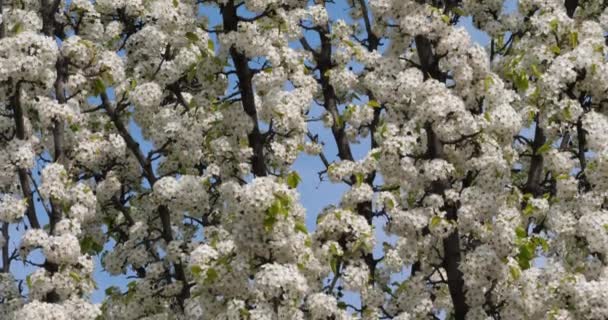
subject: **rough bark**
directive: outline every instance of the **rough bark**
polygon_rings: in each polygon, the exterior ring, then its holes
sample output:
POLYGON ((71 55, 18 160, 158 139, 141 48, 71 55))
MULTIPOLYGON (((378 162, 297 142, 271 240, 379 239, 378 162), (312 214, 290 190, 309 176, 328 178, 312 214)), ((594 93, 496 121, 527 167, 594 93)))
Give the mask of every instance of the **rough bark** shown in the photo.
MULTIPOLYGON (((238 78, 238 85, 244 110, 251 120, 253 124, 253 128, 248 135, 249 146, 253 149, 253 155, 251 159, 252 169, 255 176, 265 176, 268 174, 264 155, 265 137, 260 131, 255 102, 255 98, 252 80, 254 74, 249 65, 249 60, 246 55, 239 51, 233 46, 229 51, 234 64, 235 71, 238 78)), ((239 19, 237 13, 237 8, 232 0, 221 7, 224 29, 229 32, 237 32, 239 19)))
MULTIPOLYGON (((464 320, 469 309, 465 299, 465 295, 463 274, 459 268, 462 253, 461 252, 459 232, 456 227, 449 236, 443 240, 444 255, 442 263, 447 275, 447 282, 454 308, 454 316, 456 320, 464 320)), ((425 79, 432 78, 436 80, 444 82, 445 78, 444 74, 438 69, 438 60, 433 51, 432 44, 429 40, 422 36, 416 36, 415 41, 417 51, 425 78, 425 79)), ((427 152, 430 159, 443 158, 443 144, 433 131, 431 124, 427 124, 426 129, 428 145, 427 152)), ((435 181, 431 187, 431 192, 437 194, 442 195, 450 186, 449 181, 435 181)), ((457 205, 452 203, 447 203, 442 209, 447 212, 446 218, 451 221, 457 221, 457 205)))
MULTIPOLYGON (((139 145, 132 136, 120 118, 120 116, 112 105, 106 93, 104 91, 101 95, 103 107, 107 113, 118 132, 125 142, 127 147, 136 158, 142 169, 143 175, 148 182, 151 189, 158 180, 153 170, 152 165, 150 160, 146 158, 141 150, 139 145)), ((158 207, 158 211, 162 227, 162 236, 167 244, 174 240, 172 232, 171 213, 166 205, 162 205, 158 207)), ((183 309, 186 298, 190 297, 189 285, 187 281, 183 265, 179 262, 174 264, 175 279, 182 282, 183 288, 178 298, 178 302, 183 309)))

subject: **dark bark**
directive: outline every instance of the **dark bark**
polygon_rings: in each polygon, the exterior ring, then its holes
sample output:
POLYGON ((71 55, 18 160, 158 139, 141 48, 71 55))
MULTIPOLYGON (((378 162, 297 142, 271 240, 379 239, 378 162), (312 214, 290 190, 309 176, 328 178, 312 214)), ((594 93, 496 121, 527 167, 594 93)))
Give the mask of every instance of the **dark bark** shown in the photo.
MULTIPOLYGON (((444 255, 442 264, 446 271, 447 277, 447 282, 454 308, 454 318, 457 320, 464 320, 469 309, 465 299, 464 284, 463 274, 459 268, 462 254, 460 244, 459 232, 456 227, 455 230, 443 240, 444 255)), ((438 60, 433 51, 432 44, 429 40, 422 36, 417 36, 415 39, 416 47, 424 75, 426 79, 431 78, 445 83, 445 75, 438 69, 438 60)), ((427 152, 430 159, 443 158, 443 145, 432 129, 432 125, 430 123, 426 125, 427 140, 428 142, 427 152)), ((449 181, 436 181, 432 183, 431 192, 436 194, 443 195, 445 191, 451 187, 449 181)), ((446 218, 451 221, 457 221, 457 204, 451 203, 447 203, 442 209, 447 212, 446 218)))
POLYGON ((445 74, 440 71, 438 64, 438 60, 433 51, 433 45, 430 40, 423 36, 420 35, 415 37, 415 42, 418 55, 424 76, 425 81, 430 78, 443 82, 446 80, 445 74))
POLYGON ((577 155, 579 160, 580 166, 581 171, 584 171, 586 167, 586 158, 585 154, 586 150, 586 132, 584 128, 583 127, 582 121, 580 118, 577 122, 577 136, 578 148, 577 155))
MULTIPOLYGON (((322 88, 323 102, 323 106, 328 113, 332 116, 333 122, 331 128, 332 134, 338 150, 338 158, 341 160, 355 161, 345 130, 345 124, 341 120, 341 116, 338 108, 339 100, 334 88, 330 82, 328 72, 330 72, 333 66, 332 61, 332 46, 329 28, 327 25, 322 27, 317 27, 316 29, 320 38, 320 47, 318 51, 313 50, 305 39, 301 41, 305 49, 312 53, 320 74, 320 83, 322 88)), ((369 19, 368 9, 365 1, 360 1, 364 18, 367 34, 367 39, 365 45, 370 52, 376 50, 379 44, 379 38, 372 32, 371 23, 369 19)), ((367 201, 358 204, 356 210, 357 214, 365 218, 368 224, 372 225, 374 215, 371 202, 367 201)), ((363 256, 364 261, 368 267, 370 272, 370 283, 374 282, 374 276, 378 260, 374 259, 372 252, 363 256)), ((381 113, 381 109, 376 109, 374 113, 374 118, 369 128, 372 134, 371 143, 372 148, 376 147, 377 143, 373 135, 379 122, 379 118, 381 113)), ((372 185, 375 175, 375 171, 366 177, 363 182, 372 185)), ((374 97, 368 91, 368 98, 373 101, 374 97)), ((355 183, 356 177, 350 177, 351 183, 355 183)), ((333 282, 337 281, 339 274, 334 276, 333 282)), ((327 160, 322 159, 327 167, 327 160)), ((365 310, 366 306, 362 306, 362 310, 365 310)))
POLYGON ((574 15, 575 11, 578 6, 579 2, 579 0, 565 0, 565 5, 567 14, 571 19, 574 15))
MULTIPOLYGON (((264 155, 265 137, 260 131, 255 103, 255 98, 252 81, 254 73, 249 66, 249 59, 242 53, 237 50, 237 48, 232 47, 229 51, 234 64, 235 69, 238 79, 238 85, 241 96, 241 100, 244 110, 253 123, 253 129, 248 135, 249 146, 253 149, 253 155, 251 159, 252 169, 253 173, 257 176, 265 176, 268 174, 264 155)), ((221 7, 221 11, 223 19, 224 29, 229 32, 237 32, 239 19, 237 13, 237 9, 232 0, 225 5, 221 7)))
MULTIPOLYGON (((64 135, 65 125, 65 121, 60 119, 55 119, 53 122, 53 127, 52 131, 54 147, 53 158, 55 162, 67 167, 67 159, 65 153, 65 139, 64 135)), ((43 6, 42 10, 43 20, 43 32, 50 37, 54 37, 56 30, 60 31, 60 38, 63 38, 61 27, 56 24, 55 17, 60 1, 55 0, 51 2, 48 0, 42 0, 43 6)), ((65 92, 65 85, 68 80, 69 73, 68 70, 68 61, 60 55, 55 64, 57 75, 54 85, 55 93, 55 97, 60 104, 66 104, 67 100, 65 92)), ((51 210, 49 222, 50 226, 50 233, 54 234, 55 226, 62 218, 63 214, 61 205, 59 205, 52 199, 50 199, 51 205, 51 210)))
MULTIPOLYGON (((148 182, 151 189, 158 180, 153 170, 151 162, 148 158, 146 158, 141 150, 139 145, 132 136, 120 118, 120 116, 112 105, 106 93, 101 93, 102 104, 107 113, 118 132, 125 142, 127 147, 136 158, 142 169, 143 175, 148 182)), ((158 211, 162 227, 162 236, 167 244, 174 240, 172 232, 171 213, 166 205, 162 205, 158 207, 158 211)), ((177 298, 181 308, 183 309, 185 300, 190 297, 189 285, 187 281, 183 265, 179 262, 174 264, 175 279, 182 282, 183 287, 181 293, 177 298)))
MULTIPOLYGON (((0 24, 0 39, 1 39, 5 37, 5 25, 4 21, 6 19, 3 19, 3 20, 0 24)), ((2 13, 3 12, 4 0, 0 0, 0 13, 2 13)))
MULTIPOLYGON (((39 229, 40 225, 38 220, 31 187, 29 180, 28 170, 20 168, 17 171, 23 196, 27 199, 27 208, 26 215, 32 228, 39 229)), ((17 84, 15 93, 13 95, 11 103, 13 109, 16 131, 16 138, 23 141, 28 138, 26 138, 25 122, 23 110, 21 103, 21 93, 20 84, 17 84)))
POLYGON ((371 19, 367 5, 365 0, 359 0, 359 5, 361 6, 363 19, 367 34, 367 43, 366 45, 369 51, 374 51, 378 48, 380 41, 379 37, 374 33, 372 27, 371 23, 371 19))
POLYGON ((345 125, 340 119, 341 116, 338 109, 338 99, 334 89, 330 83, 328 73, 332 69, 332 64, 331 60, 332 52, 331 40, 327 36, 329 30, 325 29, 319 32, 321 42, 321 46, 319 54, 316 57, 317 66, 320 72, 320 79, 325 109, 330 113, 333 119, 333 124, 331 128, 333 136, 337 146, 338 151, 338 155, 341 160, 346 160, 353 161, 354 159, 352 153, 345 131, 345 125))
POLYGON ((5 242, 5 243, 2 247, 2 257, 3 265, 1 271, 3 273, 8 273, 10 270, 9 248, 9 239, 10 241, 9 232, 9 224, 3 221, 2 226, 2 237, 4 238, 5 242))
POLYGON ((524 187, 524 192, 533 194, 534 196, 538 196, 543 194, 543 189, 541 185, 543 177, 543 164, 544 160, 542 155, 537 151, 546 143, 546 138, 544 134, 543 129, 539 127, 538 119, 538 115, 536 125, 534 141, 532 143, 533 154, 532 157, 527 181, 524 187))

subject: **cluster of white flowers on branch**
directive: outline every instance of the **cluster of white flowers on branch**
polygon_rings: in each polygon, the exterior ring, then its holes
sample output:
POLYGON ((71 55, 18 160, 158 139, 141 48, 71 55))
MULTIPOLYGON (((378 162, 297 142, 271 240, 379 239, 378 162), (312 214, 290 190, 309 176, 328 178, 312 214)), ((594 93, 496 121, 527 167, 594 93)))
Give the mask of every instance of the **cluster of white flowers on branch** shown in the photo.
POLYGON ((608 319, 608 45, 608 3, 594 0, 519 0, 515 9, 502 0, 43 0, 0 1, 0 319, 20 320, 177 319, 273 320, 426 319, 608 319), (318 179, 344 192, 320 212, 307 212, 298 190, 301 182, 316 183, 317 176, 301 177, 294 164, 304 154, 320 159, 318 179), (477 44, 460 22, 466 17, 492 40, 486 47, 477 44), (106 274, 124 280, 124 286, 107 286, 96 278, 99 263, 106 274), (102 302, 90 298, 101 285, 106 291, 102 302))

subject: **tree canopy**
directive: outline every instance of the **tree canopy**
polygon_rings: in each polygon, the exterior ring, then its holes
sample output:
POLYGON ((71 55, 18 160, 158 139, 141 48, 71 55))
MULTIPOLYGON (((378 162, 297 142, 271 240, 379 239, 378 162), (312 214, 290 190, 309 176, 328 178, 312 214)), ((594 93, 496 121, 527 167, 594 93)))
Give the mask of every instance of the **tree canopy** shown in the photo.
POLYGON ((597 0, 27 0, 0 0, 0 245, 2 252, 0 275, 0 318, 12 320, 170 320, 174 319, 267 320, 429 319, 608 320, 608 65, 607 60, 608 2, 597 0), (345 191, 320 212, 308 212, 299 187, 302 180, 338 186, 345 191), (126 282, 124 286, 109 286, 101 303, 90 298, 102 280, 95 277, 97 267, 126 282), (294 164, 302 155, 314 156, 322 170, 306 177, 294 164), (473 26, 490 39, 486 46, 470 36, 473 26))

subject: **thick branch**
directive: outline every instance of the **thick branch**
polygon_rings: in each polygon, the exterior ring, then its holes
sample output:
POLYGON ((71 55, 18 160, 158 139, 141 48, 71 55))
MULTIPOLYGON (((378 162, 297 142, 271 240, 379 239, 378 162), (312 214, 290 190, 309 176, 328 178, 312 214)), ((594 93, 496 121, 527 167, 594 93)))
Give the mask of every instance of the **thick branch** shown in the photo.
MULTIPOLYGON (((119 115, 116 111, 105 92, 101 93, 102 104, 119 133, 124 140, 128 148, 136 158, 142 169, 144 176, 149 183, 151 188, 159 180, 154 173, 151 162, 145 157, 138 144, 131 135, 121 120, 119 115)), ((163 238, 167 244, 174 240, 172 232, 171 221, 171 213, 166 205, 160 205, 158 210, 162 226, 162 234, 163 238)), ((174 264, 175 272, 175 278, 183 283, 183 288, 178 299, 181 307, 183 307, 183 303, 190 295, 188 282, 187 284, 184 268, 181 263, 174 264)))
POLYGON ((566 10, 568 17, 572 18, 574 15, 575 11, 578 6, 579 2, 579 0, 565 0, 565 4, 566 10))
POLYGON ((582 121, 580 118, 577 122, 577 131, 578 151, 577 153, 580 164, 580 167, 581 171, 584 171, 586 167, 586 158, 585 154, 586 148, 586 133, 583 127, 582 121))
POLYGON ((373 51, 376 50, 379 44, 379 39, 375 34, 372 29, 372 26, 370 20, 369 11, 366 3, 365 0, 359 0, 359 3, 362 8, 362 13, 365 26, 367 34, 367 47, 369 51, 373 51))
POLYGON ((539 123, 538 118, 541 116, 537 115, 537 117, 534 140, 532 144, 533 153, 531 161, 530 168, 528 174, 528 178, 523 190, 527 193, 530 193, 536 196, 543 194, 543 190, 541 184, 543 177, 543 164, 544 160, 542 155, 537 152, 546 142, 546 138, 544 134, 543 129, 539 127, 539 123))
MULTIPOLYGON (((230 48, 230 54, 233 61, 238 79, 238 84, 241 94, 241 100, 245 111, 253 123, 253 129, 248 135, 249 146, 253 149, 253 155, 251 160, 253 173, 257 176, 267 176, 267 171, 264 154, 264 148, 265 140, 264 136, 260 131, 255 103, 255 97, 253 89, 252 79, 254 74, 249 66, 249 59, 234 47, 230 48)), ((224 29, 229 32, 237 32, 239 19, 237 13, 237 9, 232 0, 225 5, 221 7, 224 29)))
POLYGON ((330 113, 333 119, 333 124, 331 128, 333 136, 337 146, 339 159, 353 161, 354 159, 345 131, 345 124, 340 119, 341 116, 338 109, 338 101, 337 96, 333 87, 330 83, 328 73, 331 69, 332 65, 331 61, 332 49, 331 39, 327 36, 328 30, 324 28, 323 32, 319 32, 321 42, 321 46, 319 54, 316 58, 317 66, 320 71, 320 81, 321 83, 325 109, 330 113))
MULTIPOLYGON (((28 178, 28 170, 19 167, 17 171, 23 195, 27 200, 28 205, 27 208, 26 215, 32 228, 39 229, 40 225, 37 216, 31 188, 28 178)), ((16 90, 12 98, 12 106, 14 111, 14 115, 16 130, 16 135, 17 139, 24 141, 26 138, 25 122, 24 115, 21 103, 21 86, 18 82, 16 86, 16 90)))
POLYGON ((418 55, 424 76, 425 80, 431 78, 445 83, 446 77, 440 70, 438 64, 439 61, 435 55, 432 48, 432 43, 425 36, 420 35, 415 37, 415 42, 418 55))
POLYGON ((2 247, 2 257, 3 265, 1 271, 3 273, 8 273, 10 270, 9 248, 9 225, 7 222, 3 222, 2 225, 2 236, 4 239, 5 243, 2 247))
MULTIPOLYGON (((319 51, 312 51, 315 61, 320 72, 320 83, 322 87, 323 100, 323 104, 327 112, 330 113, 333 119, 331 130, 338 149, 338 157, 342 160, 355 161, 346 135, 344 122, 340 121, 341 117, 338 108, 338 99, 335 90, 329 80, 328 74, 332 67, 332 46, 328 25, 316 29, 319 35, 321 43, 319 51)), ((368 201, 357 204, 357 213, 361 216, 365 217, 366 221, 371 225, 374 216, 371 202, 368 201)), ((375 271, 377 262, 373 257, 373 253, 367 253, 363 258, 369 269, 370 279, 370 283, 374 282, 375 271)), ((367 178, 364 183, 373 184, 373 174, 371 178, 367 178)), ((375 116, 376 124, 379 117, 379 112, 375 116)), ((337 281, 338 275, 334 275, 333 281, 337 281)), ((351 182, 357 181, 353 175, 351 182)), ((378 46, 376 41, 373 46, 378 46)), ((308 46, 309 51, 313 49, 308 46)), ((366 309, 364 305, 362 309, 366 309)))
MULTIPOLYGON (((65 140, 64 133, 65 125, 64 120, 56 119, 53 122, 53 128, 52 130, 54 146, 54 154, 53 158, 54 162, 61 164, 65 167, 67 167, 67 159, 65 153, 65 148, 64 144, 65 140)), ((68 76, 68 61, 60 56, 56 63, 57 78, 54 84, 56 98, 60 104, 66 104, 67 102, 65 91, 65 86, 68 76)), ((61 206, 57 204, 51 199, 50 231, 53 233, 56 225, 62 218, 61 206)))
MULTIPOLYGON (((446 271, 448 286, 453 304, 454 308, 454 316, 456 320, 464 320, 469 309, 465 299, 463 275, 459 268, 461 257, 461 253, 459 232, 457 228, 443 241, 444 255, 442 264, 446 271)), ((438 64, 438 60, 434 53, 431 42, 423 36, 417 36, 415 39, 416 47, 423 71, 425 79, 431 78, 443 82, 446 80, 445 76, 439 69, 438 64)), ((443 158, 443 144, 433 131, 430 122, 426 127, 428 146, 427 152, 430 159, 443 158)), ((446 218, 451 221, 457 221, 457 204, 451 203, 447 203, 443 209, 446 211, 446 218)), ((432 185, 432 192, 441 195, 450 187, 449 181, 435 181, 432 185)))

